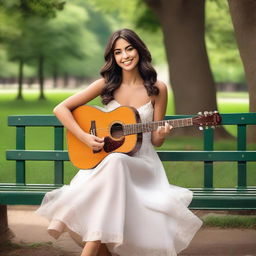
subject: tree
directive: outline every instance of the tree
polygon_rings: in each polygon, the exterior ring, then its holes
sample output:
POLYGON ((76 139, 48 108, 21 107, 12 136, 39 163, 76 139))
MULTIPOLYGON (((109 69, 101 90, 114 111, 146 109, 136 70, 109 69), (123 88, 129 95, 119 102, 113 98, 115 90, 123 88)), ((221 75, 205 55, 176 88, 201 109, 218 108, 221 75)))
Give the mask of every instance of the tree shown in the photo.
POLYGON ((75 3, 66 4, 64 9, 56 14, 52 19, 38 15, 26 16, 26 19, 21 19, 22 23, 19 26, 21 33, 7 42, 9 55, 12 60, 20 63, 19 68, 20 93, 18 95, 22 95, 21 93, 24 63, 32 67, 38 66, 37 72, 40 84, 40 97, 44 99, 43 87, 45 75, 49 76, 53 76, 56 85, 57 78, 60 76, 67 78, 71 75, 79 78, 84 77, 98 76, 99 67, 103 64, 103 53, 106 42, 111 30, 109 20, 106 19, 87 2, 76 0, 75 3))
POLYGON ((30 49, 30 56, 38 61, 38 74, 40 89, 40 99, 44 99, 44 81, 46 66, 48 64, 48 71, 52 67, 54 67, 54 73, 66 62, 73 58, 80 59, 84 59, 86 54, 84 49, 85 38, 84 34, 83 23, 86 18, 86 14, 83 9, 75 6, 69 5, 68 8, 57 14, 56 18, 49 20, 39 17, 33 17, 29 19, 26 25, 27 29, 27 33, 25 37, 28 41, 27 45, 30 49), (76 19, 72 18, 76 16, 76 19))
MULTIPOLYGON (((217 110, 216 90, 214 80, 209 63, 205 40, 205 0, 184 1, 176 0, 144 0, 158 19, 164 34, 164 41, 169 68, 170 80, 174 96, 175 114, 194 114, 203 110, 217 110)), ((228 133, 222 128, 216 131, 216 136, 229 137, 228 133)), ((194 129, 184 129, 178 133, 189 134, 194 134, 194 129)))
POLYGON ((22 32, 19 36, 15 36, 17 37, 7 40, 8 42, 7 48, 9 56, 9 59, 12 61, 18 62, 18 90, 17 99, 21 99, 23 98, 22 94, 22 90, 24 73, 23 71, 25 62, 29 60, 31 57, 31 52, 29 47, 28 46, 28 41, 26 36, 23 36, 27 33, 26 32, 25 28, 23 26, 22 32), (19 42, 18 44, 16 43, 19 42))
MULTIPOLYGON (((256 57, 255 44, 256 46, 256 2, 252 0, 245 0, 241 1, 237 0, 228 0, 231 15, 234 27, 239 49, 241 57, 244 67, 246 79, 248 84, 249 98, 249 112, 256 112, 256 57)), ((254 125, 249 131, 249 137, 250 141, 256 142, 256 128, 254 125)))
POLYGON ((88 12, 85 8, 71 4, 67 4, 65 10, 57 15, 57 17, 49 22, 47 30, 49 34, 46 38, 47 42, 47 47, 45 51, 47 55, 47 72, 53 74, 53 77, 57 77, 57 74, 79 76, 89 76, 94 74, 97 69, 94 65, 98 65, 101 61, 99 53, 100 47, 97 38, 88 27, 88 22, 91 20, 88 12), (76 19, 72 18, 76 16, 76 19))
POLYGON ((212 74, 210 68, 204 38, 204 28, 205 24, 204 17, 205 4, 204 0, 186 1, 180 1, 174 0, 170 1, 164 0, 159 1, 151 0, 145 0, 145 1, 158 18, 163 30, 167 57, 169 65, 169 70, 172 88, 173 89, 175 104, 175 110, 177 114, 189 114, 196 113, 204 109, 217 109, 216 96, 216 91, 212 74))
MULTIPOLYGON (((41 0, 37 1, 31 0, 26 1, 22 0, 18 0, 14 1, 0 1, 0 18, 6 22, 3 22, 4 26, 0 30, 0 39, 2 38, 8 45, 9 52, 12 60, 19 62, 19 75, 18 82, 19 80, 18 94, 17 99, 22 99, 23 71, 24 64, 31 56, 27 53, 31 51, 27 46, 27 39, 25 35, 27 32, 27 21, 33 17, 39 17, 46 20, 55 16, 57 10, 62 10, 65 2, 58 0, 41 0), (12 32, 5 35, 4 34, 10 27, 12 32), (14 19, 8 19, 10 15, 14 19)), ((39 71, 39 80, 42 81, 42 77, 39 71)), ((39 65, 42 65, 42 58, 40 58, 39 65)))

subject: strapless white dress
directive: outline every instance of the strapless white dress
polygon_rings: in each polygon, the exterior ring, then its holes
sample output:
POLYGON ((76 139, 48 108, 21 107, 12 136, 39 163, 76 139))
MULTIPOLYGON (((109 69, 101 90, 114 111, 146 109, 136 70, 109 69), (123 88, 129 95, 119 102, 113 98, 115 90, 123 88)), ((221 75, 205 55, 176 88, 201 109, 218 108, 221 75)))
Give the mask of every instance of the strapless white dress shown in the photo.
MULTIPOLYGON (((70 184, 47 193, 43 199, 42 204, 36 212, 50 220, 48 230, 56 239, 63 232, 68 231, 75 240, 82 245, 87 241, 101 240, 106 245, 113 256, 174 256, 187 247, 195 234, 202 225, 202 221, 188 209, 194 193, 188 189, 169 184, 164 168, 151 142, 151 133, 144 133, 142 146, 139 151, 132 156, 120 153, 113 153, 107 156, 96 168, 88 170, 80 170, 72 180, 70 184)), ((149 102, 138 109, 142 122, 152 121, 154 108, 149 102)), ((121 105, 113 99, 105 108, 110 111, 121 105)))

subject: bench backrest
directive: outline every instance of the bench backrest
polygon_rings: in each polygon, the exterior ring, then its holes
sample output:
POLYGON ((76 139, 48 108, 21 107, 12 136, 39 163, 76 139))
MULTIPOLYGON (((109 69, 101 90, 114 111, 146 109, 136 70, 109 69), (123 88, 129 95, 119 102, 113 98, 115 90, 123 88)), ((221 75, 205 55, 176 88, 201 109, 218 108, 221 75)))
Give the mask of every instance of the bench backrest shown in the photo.
MULTIPOLYGON (((64 130, 62 125, 54 115, 25 115, 21 116, 8 116, 8 126, 16 126, 16 150, 7 150, 7 160, 16 160, 16 184, 26 184, 26 161, 54 161, 54 184, 59 185, 63 184, 64 176, 64 162, 69 160, 68 154, 63 145, 64 137, 64 130), (25 131, 26 127, 53 127, 54 131, 54 150, 26 150, 25 143, 26 145, 25 131)), ((256 161, 256 151, 247 151, 246 146, 246 129, 247 125, 256 125, 256 113, 237 113, 233 114, 222 114, 222 125, 237 125, 237 150, 233 151, 214 151, 214 129, 210 129, 204 130, 204 149, 200 151, 158 151, 161 161, 202 161, 204 164, 204 188, 213 188, 213 163, 218 161, 233 162, 237 162, 238 168, 237 188, 243 188, 247 187, 246 176, 246 164, 250 161, 256 161)), ((166 119, 173 119, 191 117, 193 116, 176 115, 174 116, 166 116, 166 119)))

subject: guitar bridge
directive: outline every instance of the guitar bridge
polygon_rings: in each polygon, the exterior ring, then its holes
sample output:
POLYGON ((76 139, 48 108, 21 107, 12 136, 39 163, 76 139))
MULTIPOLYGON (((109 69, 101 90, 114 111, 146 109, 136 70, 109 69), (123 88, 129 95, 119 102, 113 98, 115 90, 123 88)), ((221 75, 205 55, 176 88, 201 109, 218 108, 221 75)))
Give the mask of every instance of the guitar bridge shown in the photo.
MULTIPOLYGON (((91 122, 91 126, 89 132, 91 134, 95 136, 97 136, 96 128, 96 124, 95 120, 92 120, 91 122)), ((101 148, 100 150, 93 150, 93 153, 97 153, 101 152, 101 148)))

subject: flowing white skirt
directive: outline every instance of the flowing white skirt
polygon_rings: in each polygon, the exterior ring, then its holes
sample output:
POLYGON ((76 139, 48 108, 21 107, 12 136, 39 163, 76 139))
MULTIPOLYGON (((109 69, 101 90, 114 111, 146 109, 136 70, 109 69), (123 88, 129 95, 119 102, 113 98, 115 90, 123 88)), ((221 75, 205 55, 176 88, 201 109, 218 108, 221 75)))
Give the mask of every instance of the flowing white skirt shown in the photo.
POLYGON ((107 246, 112 255, 131 256, 174 256, 187 247, 195 234, 202 225, 202 221, 188 209, 193 196, 193 192, 187 189, 169 184, 162 164, 150 141, 144 139, 142 147, 133 157, 120 153, 113 153, 107 156, 94 170, 80 170, 72 180, 70 184, 46 194, 40 207, 36 212, 50 220, 49 233, 56 238, 63 232, 68 230, 73 238, 82 245, 87 241, 94 241, 99 240, 107 246))

